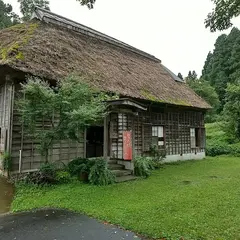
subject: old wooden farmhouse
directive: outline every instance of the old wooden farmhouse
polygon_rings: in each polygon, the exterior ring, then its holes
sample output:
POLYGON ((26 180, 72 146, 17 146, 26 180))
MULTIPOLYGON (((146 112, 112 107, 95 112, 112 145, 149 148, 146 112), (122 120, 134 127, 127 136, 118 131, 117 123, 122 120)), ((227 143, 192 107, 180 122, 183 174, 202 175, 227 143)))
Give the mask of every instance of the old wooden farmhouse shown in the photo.
POLYGON ((118 93, 121 99, 109 102, 111 106, 111 112, 101 125, 89 127, 82 135, 82 143, 71 142, 67 140, 56 143, 49 153, 51 160, 67 162, 78 156, 83 157, 96 157, 103 156, 121 166, 127 169, 133 169, 134 156, 148 154, 153 143, 167 152, 166 161, 172 161, 194 159, 201 159, 205 157, 205 139, 204 116, 210 106, 189 88, 185 82, 178 77, 162 64, 160 60, 149 54, 111 37, 80 24, 48 11, 37 8, 33 18, 30 22, 11 27, 0 32, 0 144, 1 157, 5 152, 10 153, 13 163, 13 172, 32 171, 38 169, 45 159, 38 152, 36 140, 26 137, 19 119, 19 115, 15 103, 16 97, 20 87, 19 83, 25 80, 27 75, 34 75, 53 82, 63 78, 72 73, 87 76, 92 84, 103 91, 118 93))

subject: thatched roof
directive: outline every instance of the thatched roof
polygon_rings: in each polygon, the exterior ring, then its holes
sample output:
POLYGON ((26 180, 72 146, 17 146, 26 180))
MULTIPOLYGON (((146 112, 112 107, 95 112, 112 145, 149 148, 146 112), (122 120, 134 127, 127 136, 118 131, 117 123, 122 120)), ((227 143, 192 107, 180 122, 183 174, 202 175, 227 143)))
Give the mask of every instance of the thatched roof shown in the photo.
POLYGON ((127 97, 152 101, 162 103, 206 109, 211 107, 189 88, 186 83, 182 82, 172 72, 162 65, 161 61, 150 55, 117 40, 86 27, 78 24, 54 14, 44 11, 38 9, 36 13, 37 18, 27 23, 14 26, 0 31, 0 66, 6 66, 16 70, 31 74, 49 79, 58 80, 72 73, 81 75, 95 86, 104 91, 115 92, 127 97))

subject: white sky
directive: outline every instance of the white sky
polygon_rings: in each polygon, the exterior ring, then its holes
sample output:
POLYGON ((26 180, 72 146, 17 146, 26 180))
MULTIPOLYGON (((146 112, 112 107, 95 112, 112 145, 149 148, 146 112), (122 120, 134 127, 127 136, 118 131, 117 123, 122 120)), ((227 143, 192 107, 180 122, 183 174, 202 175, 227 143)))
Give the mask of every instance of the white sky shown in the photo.
MULTIPOLYGON (((88 10, 88 8, 82 6, 75 0, 50 0, 50 7, 52 11, 114 37, 151 54, 162 60, 163 64, 176 73, 181 72, 185 77, 189 70, 195 70, 200 76, 202 68, 208 52, 213 49, 216 38, 223 32, 212 33, 204 27, 204 20, 213 7, 211 0, 97 0, 96 4, 93 10, 88 10)), ((4 2, 12 4, 15 12, 19 12, 19 8, 17 0, 4 0, 4 2)), ((235 26, 240 27, 240 18, 234 20, 235 26)))

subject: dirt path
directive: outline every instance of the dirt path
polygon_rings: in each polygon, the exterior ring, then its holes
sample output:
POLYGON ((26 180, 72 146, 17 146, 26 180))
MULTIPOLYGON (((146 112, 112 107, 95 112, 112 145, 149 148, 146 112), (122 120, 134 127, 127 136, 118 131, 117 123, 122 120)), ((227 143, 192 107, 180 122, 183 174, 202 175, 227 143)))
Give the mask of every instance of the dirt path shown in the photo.
POLYGON ((7 215, 0 218, 0 239, 9 240, 17 239, 18 240, 87 240, 141 240, 134 233, 120 229, 118 227, 107 224, 101 223, 84 215, 72 213, 67 211, 59 210, 41 210, 41 211, 25 213, 13 215, 7 215))
POLYGON ((13 186, 9 183, 7 182, 5 178, 1 177, 0 178, 0 214, 5 213, 6 213, 10 210, 10 206, 12 201, 14 190, 13 191, 13 186))

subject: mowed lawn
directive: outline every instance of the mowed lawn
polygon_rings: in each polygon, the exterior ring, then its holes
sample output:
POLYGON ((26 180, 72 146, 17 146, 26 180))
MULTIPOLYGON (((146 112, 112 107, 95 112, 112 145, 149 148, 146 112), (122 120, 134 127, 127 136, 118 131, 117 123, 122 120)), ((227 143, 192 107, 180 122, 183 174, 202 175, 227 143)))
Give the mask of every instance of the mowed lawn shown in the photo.
POLYGON ((184 239, 214 239, 218 240, 223 239, 240 239, 240 158, 223 156, 221 157, 211 158, 201 161, 193 161, 185 162, 173 165, 165 165, 164 168, 154 172, 150 178, 146 179, 103 187, 91 186, 77 182, 71 184, 40 188, 21 186, 17 188, 15 199, 12 205, 12 211, 14 212, 46 207, 54 207, 68 209, 89 215, 101 220, 120 225, 124 228, 149 237, 154 238, 179 239, 181 236, 184 239))

